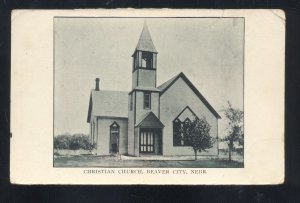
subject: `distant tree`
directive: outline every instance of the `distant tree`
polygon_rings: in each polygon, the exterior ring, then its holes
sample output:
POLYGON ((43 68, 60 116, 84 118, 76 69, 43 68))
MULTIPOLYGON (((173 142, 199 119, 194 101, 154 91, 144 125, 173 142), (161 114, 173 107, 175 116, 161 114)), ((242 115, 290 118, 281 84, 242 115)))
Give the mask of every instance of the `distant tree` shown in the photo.
POLYGON ((206 120, 205 118, 200 119, 196 116, 194 120, 183 125, 182 131, 185 144, 192 147, 194 151, 195 156, 195 160, 197 160, 197 152, 200 152, 205 151, 213 146, 213 144, 215 141, 210 135, 210 126, 206 120))
POLYGON ((63 134, 65 135, 59 135, 54 137, 54 148, 57 149, 69 149, 70 137, 70 135, 63 134))
POLYGON ((234 148, 234 143, 238 143, 238 144, 242 145, 243 150, 242 151, 244 150, 244 139, 243 124, 244 112, 240 110, 237 108, 233 108, 230 102, 228 100, 227 105, 228 105, 224 111, 225 116, 227 119, 227 131, 226 136, 221 140, 224 141, 228 144, 229 160, 231 160, 231 155, 234 148))

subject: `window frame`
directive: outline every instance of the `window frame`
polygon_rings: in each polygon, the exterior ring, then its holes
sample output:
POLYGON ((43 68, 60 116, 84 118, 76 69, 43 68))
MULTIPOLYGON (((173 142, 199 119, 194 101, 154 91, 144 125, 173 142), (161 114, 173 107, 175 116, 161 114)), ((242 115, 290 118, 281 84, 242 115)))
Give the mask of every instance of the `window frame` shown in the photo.
POLYGON ((113 133, 117 133, 118 134, 117 139, 117 152, 115 153, 119 153, 119 149, 120 135, 120 128, 119 124, 115 121, 110 125, 110 136, 109 141, 110 139, 109 148, 109 152, 112 153, 112 145, 111 147, 112 139, 111 141, 112 135, 113 133))
MULTIPOLYGON (((180 132, 181 130, 187 122, 192 122, 192 120, 191 119, 187 117, 184 121, 180 121, 179 116, 174 119, 172 125, 173 123, 173 147, 190 147, 190 145, 189 144, 185 142, 184 137, 182 133, 183 132, 180 132), (175 141, 175 136, 178 136, 174 134, 176 133, 175 130, 175 124, 178 125, 180 125, 180 127, 179 131, 181 138, 180 142, 177 143, 176 139, 175 141)), ((178 135, 178 132, 177 133, 178 135)))
POLYGON ((143 105, 144 109, 149 110, 151 109, 151 92, 144 92, 143 99, 143 105), (146 95, 149 95, 149 102, 148 100, 149 106, 146 106, 146 95))
POLYGON ((173 146, 177 147, 180 146, 184 146, 180 144, 181 142, 181 138, 179 140, 179 136, 181 137, 181 131, 180 133, 182 122, 177 118, 173 120, 173 146), (177 131, 175 132, 175 130, 179 130, 177 131), (176 133, 176 135, 174 134, 176 133), (176 138, 174 137, 176 136, 176 138))

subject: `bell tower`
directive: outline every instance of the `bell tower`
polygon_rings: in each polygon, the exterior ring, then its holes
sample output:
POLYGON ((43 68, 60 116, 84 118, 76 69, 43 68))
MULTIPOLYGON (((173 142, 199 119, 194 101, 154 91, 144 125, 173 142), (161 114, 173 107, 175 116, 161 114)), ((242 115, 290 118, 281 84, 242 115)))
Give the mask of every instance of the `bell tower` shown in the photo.
MULTIPOLYGON (((143 152, 144 148, 141 148, 140 143, 140 139, 141 133, 148 132, 146 128, 151 128, 151 130, 155 130, 156 126, 143 126, 144 122, 149 123, 147 119, 151 118, 155 120, 155 121, 159 120, 159 96, 160 90, 156 88, 157 68, 157 51, 154 45, 149 31, 145 21, 139 40, 132 56, 133 61, 132 68, 132 89, 129 93, 128 104, 129 102, 128 111, 128 155, 139 156, 143 152)), ((157 128, 157 131, 151 133, 161 132, 157 128)))
POLYGON ((132 88, 139 87, 156 87, 156 79, 157 57, 157 52, 155 47, 152 41, 150 33, 147 25, 145 21, 142 32, 135 50, 132 56, 133 57, 132 80, 132 88))

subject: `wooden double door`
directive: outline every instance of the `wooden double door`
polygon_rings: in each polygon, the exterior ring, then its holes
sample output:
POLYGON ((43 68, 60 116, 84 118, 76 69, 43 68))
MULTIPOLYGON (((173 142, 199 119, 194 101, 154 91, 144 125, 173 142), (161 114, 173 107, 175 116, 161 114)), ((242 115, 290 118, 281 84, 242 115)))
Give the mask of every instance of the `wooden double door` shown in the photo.
POLYGON ((162 130, 160 129, 156 129, 148 128, 150 129, 145 128, 141 128, 143 129, 140 129, 140 142, 139 149, 140 153, 144 154, 162 154, 162 130))

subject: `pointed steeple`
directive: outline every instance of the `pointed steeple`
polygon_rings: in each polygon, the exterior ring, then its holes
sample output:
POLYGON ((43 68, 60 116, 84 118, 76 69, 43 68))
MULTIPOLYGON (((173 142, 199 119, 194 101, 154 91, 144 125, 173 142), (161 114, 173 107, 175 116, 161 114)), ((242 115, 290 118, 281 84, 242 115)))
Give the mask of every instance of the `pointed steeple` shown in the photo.
POLYGON ((135 50, 150 52, 157 53, 156 49, 152 41, 152 39, 149 31, 148 28, 146 21, 144 23, 143 29, 141 34, 137 45, 135 50))

